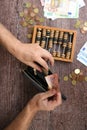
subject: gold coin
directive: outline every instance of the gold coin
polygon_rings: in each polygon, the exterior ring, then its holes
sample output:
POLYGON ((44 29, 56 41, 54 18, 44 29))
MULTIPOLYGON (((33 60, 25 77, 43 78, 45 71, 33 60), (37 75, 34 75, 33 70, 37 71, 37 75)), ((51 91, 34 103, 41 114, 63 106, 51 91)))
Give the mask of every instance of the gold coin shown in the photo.
POLYGON ((87 31, 87 26, 84 26, 83 29, 85 31, 87 31))
POLYGON ((76 69, 74 70, 75 74, 79 74, 80 73, 80 69, 76 69))
POLYGON ((71 74, 73 80, 76 80, 77 76, 73 71, 71 74))
POLYGON ((31 17, 34 17, 35 15, 34 11, 33 13, 32 11, 30 14, 31 17))
POLYGON ((39 20, 40 22, 44 22, 44 18, 40 18, 39 20))
POLYGON ((19 15, 21 17, 25 16, 24 15, 24 12, 20 12, 19 15))
POLYGON ((31 24, 34 24, 34 20, 30 20, 29 23, 29 24, 33 25, 31 24))
POLYGON ((36 5, 32 5, 32 8, 36 8, 36 5))
POLYGON ((83 30, 83 28, 80 29, 82 30, 80 30, 82 34, 85 34, 87 32, 83 30))
POLYGON ((31 6, 31 3, 29 2, 26 3, 25 4, 24 2, 23 7, 28 8, 32 7, 31 6))
POLYGON ((26 23, 27 21, 28 23, 30 19, 27 15, 25 18, 26 23))
POLYGON ((69 74, 69 77, 72 78, 72 74, 69 74))
POLYGON ((80 20, 77 20, 74 26, 76 28, 80 28, 81 22, 80 20))
POLYGON ((34 13, 39 13, 39 9, 37 8, 35 8, 34 11, 34 13))
POLYGON ((27 34, 27 38, 31 39, 32 38, 32 34, 27 34))
POLYGON ((87 22, 86 23, 85 21, 84 26, 87 26, 87 22))
POLYGON ((72 80, 72 85, 76 86, 74 85, 76 85, 76 80, 72 80))
POLYGON ((85 76, 85 80, 87 83, 87 76, 85 76))
POLYGON ((64 76, 64 81, 68 81, 68 76, 64 76))
POLYGON ((27 27, 28 25, 25 21, 20 23, 23 27, 27 27))

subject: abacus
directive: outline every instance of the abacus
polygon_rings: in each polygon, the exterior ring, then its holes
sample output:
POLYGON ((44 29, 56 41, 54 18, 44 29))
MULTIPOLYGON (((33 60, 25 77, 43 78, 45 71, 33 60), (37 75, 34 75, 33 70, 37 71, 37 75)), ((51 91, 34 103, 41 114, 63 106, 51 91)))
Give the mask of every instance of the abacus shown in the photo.
POLYGON ((33 36, 32 39, 32 43, 37 43, 43 48, 49 51, 53 56, 55 60, 59 60, 69 62, 73 62, 74 53, 74 49, 76 40, 76 31, 74 30, 70 30, 58 28, 51 27, 45 26, 35 25, 34 28, 33 36))

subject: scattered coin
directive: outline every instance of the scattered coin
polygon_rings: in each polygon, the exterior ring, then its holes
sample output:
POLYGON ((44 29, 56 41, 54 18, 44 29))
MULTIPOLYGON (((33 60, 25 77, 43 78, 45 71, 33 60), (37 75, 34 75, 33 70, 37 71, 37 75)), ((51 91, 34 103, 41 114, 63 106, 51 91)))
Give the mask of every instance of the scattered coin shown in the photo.
POLYGON ((35 17, 35 13, 34 12, 30 12, 30 15, 31 17, 35 17))
POLYGON ((28 23, 30 19, 27 15, 25 18, 26 23, 27 22, 28 23))
POLYGON ((76 28, 80 28, 81 24, 81 21, 79 20, 77 20, 74 26, 76 28))
POLYGON ((21 17, 25 16, 24 15, 24 12, 20 12, 19 15, 21 17))
POLYGON ((87 83, 87 76, 85 76, 85 80, 87 83))
POLYGON ((38 16, 36 16, 36 20, 39 21, 40 17, 38 16))
POLYGON ((34 5, 29 2, 25 3, 24 2, 23 7, 24 7, 22 12, 19 13, 19 15, 21 18, 21 19, 20 23, 22 27, 25 27, 30 28, 30 26, 34 26, 36 24, 40 25, 44 22, 44 18, 39 16, 39 10, 36 6, 34 3, 34 5))
POLYGON ((20 22, 20 23, 23 27, 27 27, 27 22, 23 21, 20 22))
POLYGON ((76 80, 72 80, 72 85, 76 86, 74 85, 76 85, 76 80))
POLYGON ((69 77, 72 78, 72 74, 69 74, 69 77))
POLYGON ((38 8, 34 8, 34 13, 37 13, 35 14, 39 13, 39 9, 38 8))
POLYGON ((44 18, 40 18, 39 20, 40 22, 44 22, 44 18))
POLYGON ((32 38, 32 34, 27 34, 27 38, 31 39, 32 38))
POLYGON ((84 25, 85 26, 87 27, 87 22, 85 22, 84 25))
POLYGON ((64 76, 64 81, 68 81, 68 76, 64 76))
POLYGON ((28 8, 32 7, 31 6, 31 3, 29 2, 26 3, 25 4, 24 2, 23 7, 28 8))
POLYGON ((80 73, 80 69, 76 69, 74 70, 75 74, 79 75, 78 74, 80 73))
POLYGON ((34 24, 34 20, 32 19, 28 22, 32 25, 34 24))
POLYGON ((77 76, 73 71, 71 74, 73 80, 76 80, 77 76))

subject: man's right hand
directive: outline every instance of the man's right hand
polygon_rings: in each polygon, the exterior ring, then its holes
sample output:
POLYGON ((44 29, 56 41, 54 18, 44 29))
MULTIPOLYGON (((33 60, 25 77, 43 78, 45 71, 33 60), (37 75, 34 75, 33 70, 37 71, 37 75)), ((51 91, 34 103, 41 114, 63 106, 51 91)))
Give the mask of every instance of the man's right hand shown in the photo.
POLYGON ((29 105, 31 109, 32 110, 36 111, 36 112, 40 110, 50 111, 53 110, 62 103, 61 94, 62 93, 58 92, 54 89, 53 89, 51 90, 50 90, 46 92, 38 94, 33 97, 29 103, 29 105), (48 100, 49 97, 51 97, 54 96, 56 97, 52 100, 48 100))

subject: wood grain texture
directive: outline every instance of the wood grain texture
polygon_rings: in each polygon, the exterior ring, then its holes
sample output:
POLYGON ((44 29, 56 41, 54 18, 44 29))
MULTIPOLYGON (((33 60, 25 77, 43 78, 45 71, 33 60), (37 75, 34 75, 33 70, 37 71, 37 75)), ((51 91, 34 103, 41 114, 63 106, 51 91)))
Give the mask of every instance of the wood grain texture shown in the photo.
MULTIPOLYGON (((69 82, 64 82, 63 79, 64 75, 68 75, 73 69, 78 68, 85 70, 86 75, 87 74, 87 70, 86 67, 76 60, 76 58, 77 54, 82 46, 87 40, 87 34, 84 35, 80 33, 79 28, 77 31, 77 37, 75 49, 74 59, 73 63, 67 63, 60 61, 55 61, 55 63, 53 71, 57 72, 59 76, 60 82, 60 87, 62 92, 66 95, 67 99, 62 105, 51 112, 38 112, 31 124, 31 126, 29 130, 87 130, 87 82, 77 83, 76 87, 72 86, 70 79, 69 82)), ((4 48, 0 46, 0 130, 1 130, 10 123, 23 108, 32 96, 36 94, 37 92, 36 88, 32 85, 32 84, 23 74, 20 70, 24 65, 7 52, 4 48)), ((43 16, 43 11, 39 0, 37 2, 34 0, 0 0, 0 22, 6 26, 15 36, 23 42, 29 42, 27 38, 26 37, 28 30, 20 26, 19 21, 20 23, 19 12, 22 11, 22 6, 24 2, 30 1, 37 6, 40 10, 41 16, 43 16)), ((44 25, 46 26, 62 28, 75 30, 74 25, 76 21, 76 19, 58 19, 54 21, 46 19, 45 20, 44 25)), ((80 9, 80 17, 79 19, 87 20, 87 1, 85 0, 86 6, 80 9)))

